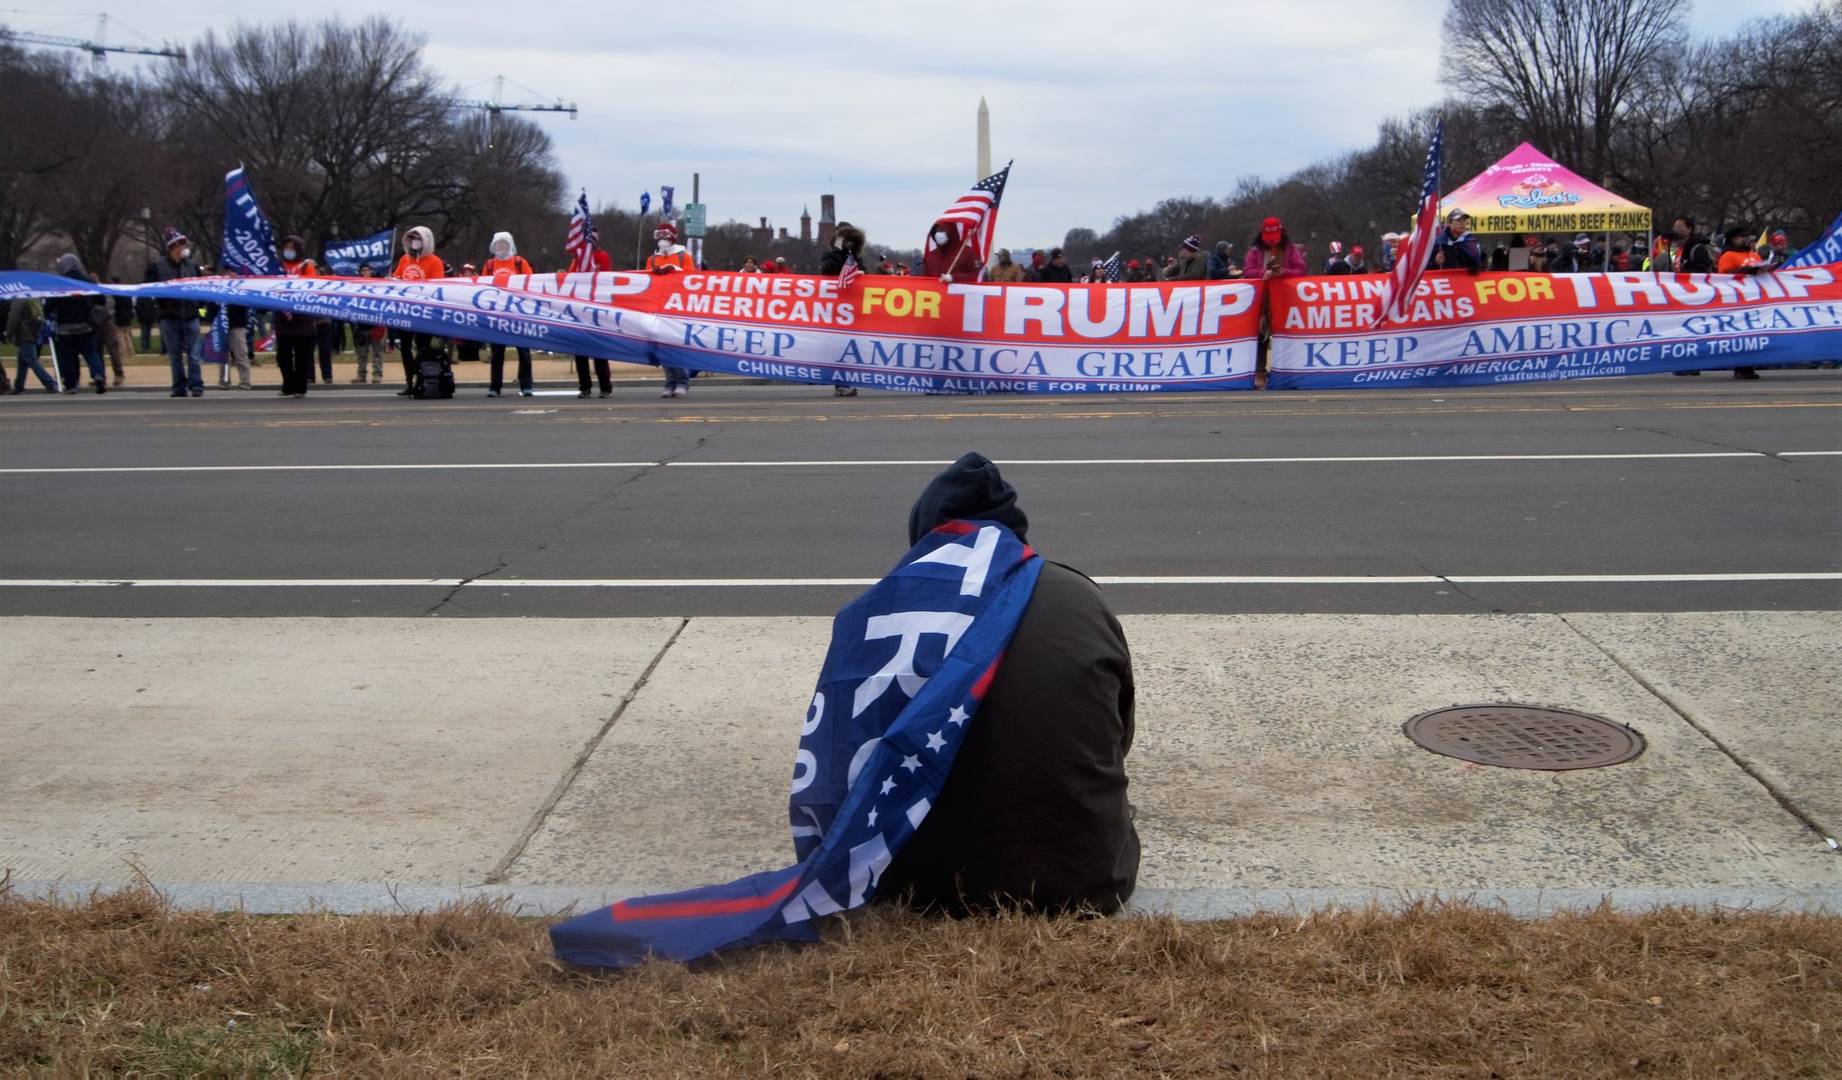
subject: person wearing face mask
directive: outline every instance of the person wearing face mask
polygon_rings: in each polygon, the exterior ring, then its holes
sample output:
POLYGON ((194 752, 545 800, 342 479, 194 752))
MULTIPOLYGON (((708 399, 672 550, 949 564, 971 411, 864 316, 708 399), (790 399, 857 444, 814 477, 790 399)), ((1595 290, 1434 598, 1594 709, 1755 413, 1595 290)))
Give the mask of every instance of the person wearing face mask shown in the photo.
MULTIPOLYGON (((654 231, 656 252, 647 258, 645 270, 658 275, 695 270, 695 264, 684 246, 677 243, 677 229, 671 221, 662 221, 654 231)), ((662 364, 665 386, 661 398, 675 398, 685 396, 688 392, 691 372, 687 369, 662 364)))
MULTIPOLYGON (((199 333, 195 302, 180 298, 165 297, 154 300, 164 353, 169 358, 172 380, 170 397, 203 397, 204 389, 201 365, 196 358, 199 333)), ((161 283, 199 276, 197 264, 192 260, 190 241, 177 229, 170 226, 163 230, 164 256, 153 260, 145 267, 144 282, 161 283)))
MULTIPOLYGON (((395 279, 417 281, 445 277, 445 267, 441 259, 436 255, 433 234, 426 226, 411 227, 404 235, 404 252, 390 275, 395 279)), ((413 395, 417 371, 416 354, 428 345, 431 336, 402 330, 397 337, 405 378, 405 388, 396 395, 407 397, 413 395)))
POLYGON ((924 254, 921 274, 948 283, 955 282, 968 283, 977 282, 980 268, 978 252, 968 237, 962 237, 959 224, 942 219, 932 225, 924 254))
POLYGON ((1051 249, 1048 264, 1041 269, 1039 276, 1039 280, 1044 283, 1072 283, 1073 279, 1072 269, 1068 266, 1062 248, 1051 249))
MULTIPOLYGON (((322 319, 281 310, 274 315, 277 364, 282 377, 281 396, 305 398, 312 375, 322 319)), ((285 236, 280 251, 283 276, 308 278, 320 276, 316 263, 304 256, 305 244, 298 235, 285 236)))
MULTIPOLYGON (((480 269, 479 276, 492 278, 496 284, 513 275, 529 276, 534 272, 527 260, 517 254, 514 238, 510 232, 498 232, 493 235, 490 245, 491 256, 480 269)), ((489 346, 490 382, 487 397, 499 397, 501 392, 506 351, 506 345, 492 342, 489 346)), ((533 396, 532 354, 528 347, 517 347, 519 396, 533 396)))
POLYGON ((682 272, 696 269, 695 265, 686 248, 677 242, 677 228, 671 221, 662 221, 654 231, 655 253, 648 257, 645 270, 657 274, 682 272))

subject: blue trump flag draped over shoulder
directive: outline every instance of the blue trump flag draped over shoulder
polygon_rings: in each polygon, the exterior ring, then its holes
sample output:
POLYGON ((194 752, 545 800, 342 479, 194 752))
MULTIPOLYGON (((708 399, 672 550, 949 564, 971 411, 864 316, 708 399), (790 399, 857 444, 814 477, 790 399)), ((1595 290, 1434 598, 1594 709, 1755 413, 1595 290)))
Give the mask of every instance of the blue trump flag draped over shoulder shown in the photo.
POLYGON ((625 967, 654 957, 685 962, 724 949, 777 940, 815 939, 815 918, 858 907, 870 899, 885 868, 921 824, 938 795, 1033 592, 1042 560, 1003 525, 954 520, 923 536, 891 573, 837 615, 827 656, 805 719, 794 766, 789 805, 797 864, 720 885, 626 900, 556 925, 550 932, 559 959, 586 966, 625 967))

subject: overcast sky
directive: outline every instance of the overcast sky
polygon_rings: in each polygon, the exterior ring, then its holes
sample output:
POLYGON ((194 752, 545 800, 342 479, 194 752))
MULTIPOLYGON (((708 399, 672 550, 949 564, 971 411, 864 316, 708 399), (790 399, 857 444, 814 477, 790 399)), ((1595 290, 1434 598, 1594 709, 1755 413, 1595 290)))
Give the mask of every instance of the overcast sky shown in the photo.
MULTIPOLYGON (((394 0, 387 6, 326 3, 313 9, 354 19, 385 9, 428 38, 427 60, 468 96, 488 97, 495 74, 508 77, 507 100, 540 96, 579 103, 580 119, 543 114, 571 190, 586 186, 592 202, 633 208, 641 191, 672 183, 687 203, 696 170, 713 220, 759 218, 795 228, 803 204, 817 217, 819 192, 836 192, 841 217, 865 228, 874 242, 918 245, 927 222, 974 179, 976 105, 983 94, 991 107, 994 161, 1017 160, 1004 202, 999 242, 1020 248, 1055 244, 1071 226, 1105 229, 1113 219, 1175 194, 1222 195, 1244 174, 1272 176, 1371 142, 1379 120, 1436 102, 1437 29, 1445 0, 1159 0, 1154 4, 1068 0, 794 3, 748 0, 709 4, 394 0)), ((189 41, 210 28, 280 18, 296 6, 240 0, 161 0, 146 7, 117 6, 110 42, 189 41)), ((1725 34, 1752 17, 1809 8, 1813 0, 1693 0, 1689 19, 1696 34, 1725 34)), ((16 29, 91 36, 97 0, 32 0, 31 12, 0 11, 16 29)))

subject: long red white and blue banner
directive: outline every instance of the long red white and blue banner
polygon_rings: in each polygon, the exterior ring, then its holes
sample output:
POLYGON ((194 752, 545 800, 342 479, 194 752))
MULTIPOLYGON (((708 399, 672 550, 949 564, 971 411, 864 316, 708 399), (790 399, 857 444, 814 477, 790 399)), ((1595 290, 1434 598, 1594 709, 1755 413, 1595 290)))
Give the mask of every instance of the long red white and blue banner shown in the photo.
POLYGON ((1291 279, 1271 283, 1269 384, 1273 389, 1443 387, 1661 373, 1842 359, 1842 265, 1782 269, 1756 275, 1682 275, 1639 272, 1564 275, 1442 272, 1425 275, 1406 319, 1375 327, 1376 314, 1386 298, 1385 279, 1375 275, 1291 279))
POLYGON ((1262 318, 1269 322, 1271 388, 1454 386, 1842 360, 1842 264, 1789 267, 1754 276, 1623 273, 1570 275, 1429 273, 1421 282, 1406 320, 1374 326, 1387 278, 1379 275, 1301 278, 1267 283, 1230 281, 1071 285, 968 283, 863 275, 842 292, 832 277, 696 272, 659 276, 628 272, 405 281, 358 278, 212 278, 134 286, 74 286, 67 278, 24 272, 0 273, 0 298, 94 293, 171 296, 306 314, 426 334, 786 381, 934 393, 1098 393, 1251 389, 1262 318))

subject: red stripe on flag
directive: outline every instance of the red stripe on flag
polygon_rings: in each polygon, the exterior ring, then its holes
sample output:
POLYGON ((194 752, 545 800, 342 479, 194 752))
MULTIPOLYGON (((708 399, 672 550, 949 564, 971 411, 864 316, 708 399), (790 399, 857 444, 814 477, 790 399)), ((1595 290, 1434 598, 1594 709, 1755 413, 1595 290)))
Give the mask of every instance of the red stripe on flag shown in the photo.
POLYGON ((974 526, 966 521, 955 520, 946 522, 938 526, 932 531, 946 533, 950 535, 965 535, 974 532, 974 526))
POLYGON ((796 877, 770 893, 760 897, 715 901, 685 901, 654 904, 635 909, 628 900, 619 901, 609 908, 614 922, 645 921, 663 919, 737 914, 760 910, 777 905, 789 897, 800 880, 796 877))
POLYGON ((988 691, 1003 660, 1004 654, 1000 653, 974 686, 971 691, 971 696, 976 700, 982 700, 988 691))

